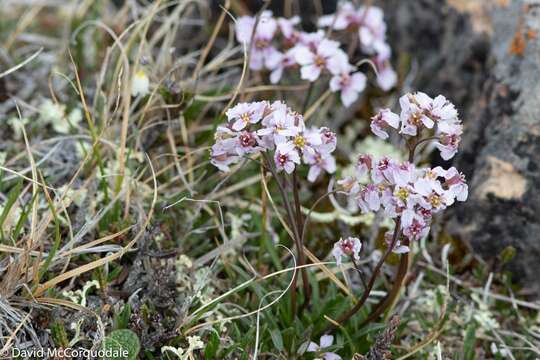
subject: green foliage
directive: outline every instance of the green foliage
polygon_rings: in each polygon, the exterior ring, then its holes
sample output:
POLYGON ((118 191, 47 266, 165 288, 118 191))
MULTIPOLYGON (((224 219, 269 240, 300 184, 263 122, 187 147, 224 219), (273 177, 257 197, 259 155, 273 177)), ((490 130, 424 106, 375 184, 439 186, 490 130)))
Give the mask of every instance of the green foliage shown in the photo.
POLYGON ((113 360, 115 359, 132 360, 136 359, 138 354, 140 350, 140 342, 137 336, 133 331, 127 329, 123 329, 119 330, 115 330, 108 334, 103 341, 102 346, 103 349, 118 350, 128 350, 128 357, 118 357, 104 358, 104 360, 113 360))
POLYGON ((126 304, 122 307, 121 311, 115 314, 113 320, 113 329, 117 330, 121 329, 125 329, 128 328, 129 322, 131 315, 131 308, 130 304, 126 304))
POLYGON ((472 360, 476 359, 476 353, 475 349, 476 345, 476 333, 477 327, 475 323, 471 322, 465 330, 465 336, 463 344, 463 360, 472 360))
POLYGON ((51 335, 53 340, 56 347, 61 348, 67 348, 69 343, 68 337, 65 328, 64 324, 62 320, 57 319, 53 321, 52 321, 50 329, 51 329, 51 335))
POLYGON ((218 335, 215 331, 211 331, 207 339, 206 348, 205 346, 204 353, 204 358, 207 359, 217 359, 217 355, 219 348, 220 344, 220 340, 218 335))

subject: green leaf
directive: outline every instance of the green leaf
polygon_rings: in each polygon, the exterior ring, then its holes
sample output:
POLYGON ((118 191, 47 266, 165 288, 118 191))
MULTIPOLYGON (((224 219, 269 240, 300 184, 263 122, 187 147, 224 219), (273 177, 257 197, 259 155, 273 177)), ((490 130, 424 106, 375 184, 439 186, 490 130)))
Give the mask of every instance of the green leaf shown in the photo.
POLYGON ((51 335, 53 339, 55 345, 58 347, 67 348, 69 343, 66 331, 63 323, 62 320, 54 320, 51 325, 51 335))
POLYGON ((140 342, 137 336, 133 331, 126 329, 116 330, 107 335, 103 341, 102 346, 107 353, 102 359, 106 360, 113 359, 132 360, 136 359, 140 349, 140 342))
POLYGON ((279 351, 283 351, 284 349, 283 339, 281 335, 281 331, 278 329, 274 329, 269 331, 274 345, 279 351))
POLYGON ((499 253, 499 257, 502 264, 506 264, 511 261, 515 258, 517 252, 515 248, 516 247, 514 247, 510 245, 506 247, 499 253))
POLYGON ((128 326, 131 315, 131 307, 129 304, 125 304, 120 312, 114 315, 113 326, 114 329, 117 330, 122 329, 126 329, 128 326))
POLYGON ((476 326, 473 322, 466 327, 464 342, 463 347, 463 360, 472 360, 476 359, 475 345, 476 341, 476 326))
POLYGON ((204 351, 204 358, 207 359, 215 359, 216 357, 217 352, 219 348, 220 341, 219 337, 215 332, 211 332, 209 337, 207 341, 207 344, 204 351))

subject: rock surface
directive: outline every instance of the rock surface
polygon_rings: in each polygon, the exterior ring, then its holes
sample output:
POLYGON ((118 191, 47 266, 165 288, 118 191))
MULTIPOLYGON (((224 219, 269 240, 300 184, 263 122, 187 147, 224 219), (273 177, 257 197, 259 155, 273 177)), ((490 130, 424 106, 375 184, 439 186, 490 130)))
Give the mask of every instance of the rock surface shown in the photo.
POLYGON ((384 3, 394 28, 391 37, 397 52, 409 53, 422 72, 412 80, 411 88, 424 90, 432 95, 442 93, 457 104, 465 124, 465 133, 460 152, 453 163, 466 175, 470 185, 470 196, 467 202, 456 207, 451 216, 449 231, 470 244, 474 251, 491 264, 496 265, 501 251, 510 246, 516 249, 518 255, 505 266, 522 284, 540 294, 540 283, 537 278, 540 267, 540 99, 540 35, 540 1, 520 0, 468 1, 448 0, 443 6, 439 0, 426 0, 411 2, 392 0, 384 3))

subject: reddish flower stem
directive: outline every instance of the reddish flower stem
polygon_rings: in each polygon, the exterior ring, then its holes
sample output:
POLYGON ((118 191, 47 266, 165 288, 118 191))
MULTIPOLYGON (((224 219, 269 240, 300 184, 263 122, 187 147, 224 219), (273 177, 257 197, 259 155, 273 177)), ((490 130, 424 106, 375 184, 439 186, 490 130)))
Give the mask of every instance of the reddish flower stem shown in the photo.
MULTIPOLYGON (((367 288, 356 305, 338 319, 335 323, 331 323, 323 332, 328 333, 334 330, 337 326, 342 324, 356 314, 362 307, 368 299, 376 279, 382 266, 392 251, 397 242, 401 233, 401 217, 397 217, 395 227, 391 243, 377 264, 368 283, 367 288)), ((379 302, 369 316, 362 322, 362 326, 374 320, 388 308, 394 301, 399 294, 408 269, 408 253, 401 255, 399 267, 392 288, 386 297, 379 302)), ((415 151, 419 145, 428 141, 438 139, 438 137, 429 137, 408 145, 409 151, 409 162, 413 163, 414 159, 415 151)))
MULTIPOLYGON (((297 249, 298 259, 298 266, 301 266, 301 271, 304 287, 309 286, 307 279, 307 274, 306 270, 303 266, 305 263, 305 255, 299 230, 299 227, 295 219, 287 192, 281 183, 280 180, 271 160, 268 155, 263 153, 266 164, 266 166, 273 176, 277 184, 284 203, 285 208, 289 225, 293 233, 294 242, 297 249)), ((296 314, 297 280, 297 273, 296 271, 292 281, 291 306, 292 314, 296 314)))

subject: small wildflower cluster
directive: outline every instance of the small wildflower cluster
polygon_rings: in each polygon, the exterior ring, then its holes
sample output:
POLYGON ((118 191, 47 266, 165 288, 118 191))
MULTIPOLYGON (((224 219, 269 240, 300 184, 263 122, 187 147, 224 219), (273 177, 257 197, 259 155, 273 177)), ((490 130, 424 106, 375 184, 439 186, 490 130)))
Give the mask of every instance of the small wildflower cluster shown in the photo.
MULTIPOLYGON (((279 83, 285 69, 300 69, 300 77, 311 82, 315 81, 325 74, 330 76, 329 87, 332 92, 340 92, 342 102, 346 106, 350 106, 364 89, 366 85, 366 76, 350 63, 348 55, 341 48, 339 42, 327 38, 323 30, 309 33, 298 30, 296 26, 301 22, 298 16, 290 18, 274 17, 271 11, 263 11, 258 18, 247 16, 240 17, 237 22, 235 30, 237 40, 250 46, 250 69, 258 71, 264 69, 270 71, 270 82, 279 83)), ((397 77, 389 62, 391 51, 385 40, 386 26, 384 22, 382 10, 376 7, 361 8, 355 11, 351 3, 347 3, 339 9, 349 9, 363 15, 358 18, 358 23, 362 24, 360 34, 360 41, 363 49, 367 54, 374 55, 373 62, 377 64, 380 75, 378 79, 379 86, 385 90, 392 88, 397 81, 397 77), (367 31, 368 27, 374 31, 367 31)), ((320 27, 330 26, 329 19, 335 17, 341 26, 343 14, 341 10, 338 14, 320 17, 319 23, 320 27)))
POLYGON ((375 135, 383 139, 389 138, 386 130, 390 128, 399 129, 400 134, 413 137, 420 136, 423 129, 431 130, 435 128, 436 146, 439 150, 442 158, 445 160, 449 160, 456 154, 463 130, 462 124, 458 117, 458 113, 454 105, 447 100, 444 96, 440 95, 433 99, 426 94, 421 92, 411 94, 407 94, 401 97, 399 101, 401 108, 401 114, 399 115, 394 113, 388 109, 382 109, 372 118, 371 129, 375 135))
MULTIPOLYGON (((452 167, 446 170, 439 166, 434 168, 420 168, 411 163, 414 153, 414 145, 433 138, 416 139, 424 128, 430 129, 437 125, 435 141, 445 159, 455 155, 461 132, 461 126, 455 107, 442 96, 433 99, 422 93, 404 95, 400 100, 402 111, 400 116, 387 109, 381 110, 372 120, 371 128, 375 134, 382 138, 387 138, 386 129, 390 127, 396 129, 400 128, 400 134, 408 136, 408 140, 412 150, 410 161, 396 161, 386 156, 375 158, 368 154, 360 155, 355 166, 355 174, 338 181, 346 195, 356 202, 362 213, 376 212, 382 210, 387 217, 394 219, 399 226, 395 231, 386 234, 386 240, 396 253, 408 252, 408 244, 412 241, 421 239, 428 234, 433 214, 441 212, 456 201, 465 201, 468 195, 468 187, 463 176, 456 168, 452 167), (451 144, 445 139, 454 135, 458 136, 451 144)), ((341 255, 358 256, 351 250, 353 241, 347 238, 336 243, 333 253, 337 261, 341 261, 341 255)))
POLYGON ((339 5, 336 14, 322 16, 317 23, 321 27, 330 27, 334 30, 341 31, 358 32, 361 47, 363 52, 372 56, 372 60, 377 67, 379 74, 377 82, 382 89, 386 91, 393 87, 397 81, 397 76, 390 63, 391 53, 391 49, 389 45, 386 41, 386 24, 384 20, 384 13, 382 9, 376 6, 362 6, 356 9, 352 2, 344 2, 339 5))
POLYGON ((310 166, 308 180, 313 182, 323 170, 329 173, 333 173, 336 167, 335 160, 332 154, 336 147, 336 135, 326 127, 316 128, 306 128, 302 115, 290 109, 285 103, 278 101, 271 103, 267 101, 244 103, 238 104, 226 112, 228 122, 218 127, 215 135, 216 141, 211 150, 211 163, 223 171, 228 173, 230 165, 239 162, 242 157, 257 153, 273 151, 273 164, 277 171, 284 171, 289 174, 293 172, 297 166, 303 162, 310 166))

